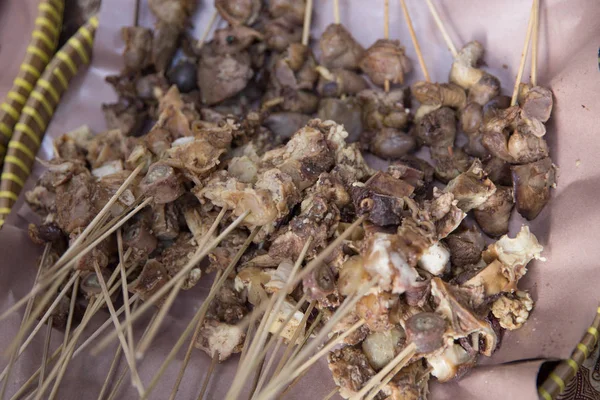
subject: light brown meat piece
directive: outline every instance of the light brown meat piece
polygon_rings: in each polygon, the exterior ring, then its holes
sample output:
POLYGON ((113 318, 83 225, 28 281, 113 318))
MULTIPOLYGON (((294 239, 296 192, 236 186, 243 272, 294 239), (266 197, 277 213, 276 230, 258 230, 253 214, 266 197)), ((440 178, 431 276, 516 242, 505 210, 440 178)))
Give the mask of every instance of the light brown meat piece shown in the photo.
POLYGON ((509 223, 512 210, 514 206, 513 191, 512 187, 498 186, 496 192, 491 196, 481 205, 474 210, 474 215, 478 224, 487 235, 494 237, 500 236, 508 233, 509 223))
POLYGON ((251 65, 250 55, 245 51, 232 54, 221 55, 216 53, 212 46, 205 46, 201 55, 198 67, 198 84, 201 94, 203 103, 209 105, 213 105, 234 96, 244 89, 254 74, 251 65))
POLYGON ((535 219, 542 210, 550 198, 550 189, 555 185, 555 167, 549 157, 529 164, 515 166, 512 167, 513 185, 516 206, 519 213, 529 220, 535 219))
POLYGON ((496 188, 493 183, 487 176, 480 161, 476 159, 471 166, 468 171, 464 172, 448 183, 444 191, 452 193, 458 202, 457 206, 461 209, 466 212, 483 204, 489 197, 495 193, 496 188))
POLYGON ((152 65, 152 45, 153 35, 151 29, 135 26, 137 27, 123 27, 121 30, 121 34, 122 38, 125 43, 125 48, 123 52, 123 57, 126 71, 131 72, 138 72, 152 65))
POLYGON ((258 17, 261 9, 261 0, 215 0, 215 6, 221 16, 224 19, 232 25, 252 25, 258 17))
POLYGON ((343 25, 339 24, 329 24, 319 39, 319 46, 322 56, 321 63, 328 68, 341 68, 353 70, 359 68, 359 63, 363 56, 365 51, 363 47, 356 41, 343 25))
POLYGON ((306 2, 305 0, 271 0, 268 2, 269 6, 268 11, 273 18, 278 18, 282 17, 288 20, 292 23, 298 25, 302 25, 304 18, 306 2))
POLYGON ((345 398, 355 395, 369 380, 375 374, 375 370, 371 367, 365 354, 357 347, 350 346, 330 352, 327 359, 329 368, 332 373, 334 382, 340 387, 340 395, 345 398))
POLYGON ((404 76, 412 70, 411 62, 405 54, 404 47, 401 48, 399 40, 379 39, 367 50, 359 63, 359 65, 363 72, 368 75, 371 80, 375 85, 382 86, 386 80, 393 84, 404 83, 404 76))
POLYGON ((366 130, 376 131, 384 127, 395 128, 400 130, 406 127, 409 121, 409 114, 407 101, 404 91, 399 89, 393 90, 387 93, 379 90, 375 90, 367 89, 359 93, 357 97, 361 103, 363 111, 363 122, 366 130))
MULTIPOLYGON (((168 282, 168 273, 161 263, 154 259, 150 259, 145 264, 141 273, 135 281, 128 286, 130 292, 139 294, 140 298, 143 300, 147 300, 163 286, 168 282)), ((160 306, 164 300, 162 300, 156 305, 160 306)))

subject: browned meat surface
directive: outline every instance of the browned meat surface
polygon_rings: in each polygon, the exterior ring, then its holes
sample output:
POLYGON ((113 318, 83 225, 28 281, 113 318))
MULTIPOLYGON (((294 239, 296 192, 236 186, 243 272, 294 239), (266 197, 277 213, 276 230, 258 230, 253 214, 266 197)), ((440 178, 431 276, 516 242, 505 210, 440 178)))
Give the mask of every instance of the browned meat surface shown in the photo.
POLYGON ((264 122, 265 126, 275 133, 279 137, 286 139, 290 138, 295 133, 306 125, 311 118, 309 115, 291 112, 279 112, 268 115, 264 122))
POLYGON ((137 101, 133 101, 121 97, 117 103, 107 104, 102 104, 102 109, 108 129, 121 131, 126 136, 135 135, 141 128, 146 117, 146 113, 143 108, 143 104, 137 101))
MULTIPOLYGON (((137 293, 142 300, 147 300, 163 286, 169 280, 167 271, 161 263, 153 259, 146 262, 139 277, 134 282, 129 285, 129 290, 133 293, 137 293)), ((161 301, 158 305, 160 305, 161 301)))
POLYGON ((232 25, 252 25, 256 20, 261 9, 261 0, 215 0, 215 7, 223 18, 232 25))
POLYGON ((187 26, 188 20, 194 11, 196 4, 196 0, 149 0, 148 4, 153 15, 159 20, 167 24, 179 27, 182 30, 187 26))
POLYGON ((203 103, 209 105, 216 104, 237 94, 244 89, 253 75, 253 71, 250 64, 250 55, 246 52, 240 52, 232 54, 219 55, 215 53, 211 46, 205 46, 198 67, 198 85, 200 89, 203 103))
POLYGON ((425 115, 421 120, 416 123, 415 134, 419 141, 428 146, 440 148, 444 148, 453 147, 456 134, 456 123, 455 114, 453 110, 447 107, 443 107, 425 115))
POLYGON ((354 97, 348 97, 344 99, 328 98, 321 99, 319 103, 318 118, 324 121, 328 120, 332 120, 339 124, 343 125, 348 134, 346 141, 350 143, 357 141, 363 130, 362 115, 362 109, 358 100, 354 97))
POLYGON ((268 10, 270 14, 273 18, 278 18, 282 17, 288 19, 292 24, 302 25, 304 20, 305 8, 305 0, 269 0, 268 3, 269 5, 268 10))
POLYGON ((166 71, 170 65, 177 48, 182 30, 182 26, 171 25, 165 22, 159 21, 155 27, 154 32, 152 56, 154 65, 157 71, 162 72, 166 71))
POLYGON ((474 225, 473 227, 454 232, 447 236, 445 242, 450 250, 452 266, 460 268, 477 263, 481 258, 481 254, 485 246, 485 242, 481 233, 474 225))
POLYGON ((374 132, 364 132, 362 140, 367 142, 369 151, 379 157, 385 159, 399 159, 407 155, 417 147, 415 138, 402 131, 392 128, 382 128, 381 130, 374 132))
POLYGON ((285 51, 291 44, 300 42, 302 34, 302 27, 292 23, 285 17, 278 18, 266 21, 263 30, 265 37, 265 42, 270 50, 281 52, 285 51))
POLYGON ((364 49, 352 36, 342 24, 329 24, 319 39, 319 46, 322 56, 321 62, 326 68, 331 68, 358 69, 359 63, 364 54, 364 49))
POLYGON ((454 148, 450 147, 446 148, 442 147, 430 147, 430 154, 435 163, 435 177, 442 182, 448 182, 468 170, 472 163, 470 157, 460 148, 454 148))
POLYGON ((126 71, 138 72, 152 65, 152 45, 153 35, 151 30, 143 27, 123 27, 121 30, 121 35, 125 43, 125 47, 123 57, 126 71))
POLYGON ((419 81, 411 86, 411 92, 420 103, 425 105, 449 107, 459 110, 463 109, 467 103, 467 97, 463 88, 453 84, 440 84, 423 81, 419 81))
POLYGON ((333 69, 330 71, 323 68, 325 67, 317 67, 320 74, 317 88, 317 92, 324 97, 340 97, 346 95, 354 95, 368 88, 366 81, 358 74, 352 71, 344 69, 333 69))
POLYGON ((544 159, 528 164, 511 167, 512 171, 514 195, 517 209, 520 214, 529 220, 535 219, 550 199, 550 190, 555 184, 555 168, 550 158, 544 158, 544 159))
POLYGON ((357 392, 367 383, 370 378, 376 374, 374 369, 370 365, 366 356, 360 349, 356 347, 349 346, 341 349, 335 350, 329 353, 328 358, 328 366, 332 373, 334 381, 340 388, 340 393, 346 398, 357 392))
POLYGON ((400 46, 400 42, 397 40, 379 39, 365 52, 363 58, 360 60, 359 65, 363 72, 368 75, 371 80, 375 85, 382 86, 386 80, 393 84, 400 83, 404 83, 404 76, 412 70, 411 62, 405 54, 404 47, 400 46))
POLYGON ((357 97, 361 102, 363 113, 363 122, 366 130, 376 131, 384 127, 399 129, 405 128, 409 121, 408 105, 406 101, 404 90, 392 90, 387 93, 386 92, 367 89, 359 93, 357 97))
POLYGON ((217 29, 214 33, 212 41, 210 45, 214 48, 215 53, 220 55, 227 54, 233 54, 247 49, 256 41, 263 40, 263 35, 259 32, 246 26, 240 25, 235 25, 220 29, 217 29))
POLYGON ((491 196, 481 205, 474 210, 474 215, 478 224, 485 233, 490 236, 495 237, 506 234, 508 231, 510 215, 514 206, 513 191, 512 187, 498 186, 496 192, 491 196))
POLYGON ((450 181, 444 190, 453 194, 455 199, 458 200, 457 206, 466 212, 483 204, 489 197, 495 193, 496 188, 493 183, 487 176, 480 161, 476 159, 468 170, 450 181))

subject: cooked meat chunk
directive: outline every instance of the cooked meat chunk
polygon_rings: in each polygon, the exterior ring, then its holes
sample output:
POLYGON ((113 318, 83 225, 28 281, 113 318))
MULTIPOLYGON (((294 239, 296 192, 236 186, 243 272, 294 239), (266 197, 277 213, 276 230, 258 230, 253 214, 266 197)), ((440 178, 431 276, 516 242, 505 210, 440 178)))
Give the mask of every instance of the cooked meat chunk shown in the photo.
POLYGON ((498 78, 488 73, 484 73, 482 77, 474 84, 470 88, 468 96, 468 101, 471 102, 476 103, 482 106, 487 104, 491 100, 500 94, 501 90, 501 86, 500 82, 498 78))
POLYGON ((215 6, 223 19, 224 19, 232 25, 252 25, 258 17, 261 9, 261 0, 215 0, 215 6))
POLYGON ((434 169, 427 161, 414 157, 409 156, 393 162, 388 167, 387 172, 397 179, 401 179, 416 188, 420 188, 432 182, 434 173, 434 169))
POLYGON ((494 237, 503 235, 508 232, 509 222, 511 213, 514 206, 513 191, 512 187, 498 186, 496 192, 491 196, 481 205, 474 210, 474 215, 478 224, 487 235, 494 237))
POLYGON ((368 89, 359 93, 357 96, 361 103, 363 111, 363 122, 366 130, 376 131, 384 127, 399 129, 403 129, 407 126, 409 119, 409 115, 405 95, 403 90, 392 90, 388 93, 368 89))
POLYGON ((485 171, 488 176, 495 184, 499 185, 508 186, 512 186, 511 165, 507 162, 499 158, 495 157, 489 157, 484 163, 484 167, 485 171))
POLYGON ((536 86, 528 90, 521 104, 523 115, 529 119, 536 119, 542 122, 546 122, 550 117, 553 105, 553 101, 552 92, 548 89, 538 86, 536 86))
POLYGON ((360 60, 359 65, 363 72, 368 75, 372 82, 376 85, 383 86, 386 80, 393 84, 400 83, 404 83, 404 76, 412 70, 412 66, 410 60, 406 57, 404 49, 398 40, 379 39, 365 52, 363 58, 360 60))
POLYGON ((450 251, 451 262, 454 267, 460 268, 477 263, 481 258, 481 254, 485 246, 485 242, 481 233, 478 228, 474 226, 451 234, 446 237, 445 242, 447 244, 450 251))
POLYGON ((220 362, 227 360, 232 354, 241 352, 245 336, 244 331, 236 325, 225 323, 208 317, 203 323, 195 343, 195 347, 205 352, 212 358, 217 357, 220 362))
POLYGON ((549 156, 549 150, 546 142, 543 138, 527 132, 521 132, 517 130, 510 137, 508 141, 508 151, 514 163, 520 164, 524 164, 540 160, 549 156))
POLYGON ((443 182, 448 182, 457 177, 462 173, 466 172, 472 164, 472 161, 468 155, 460 148, 454 148, 450 147, 446 148, 442 147, 430 147, 431 158, 434 160, 435 164, 434 174, 437 179, 443 182))
POLYGON ((246 52, 240 52, 233 54, 220 55, 215 53, 211 46, 205 46, 198 67, 198 85, 200 89, 203 103, 209 105, 216 104, 237 94, 244 89, 252 77, 253 73, 250 63, 250 55, 246 52))
POLYGON ((266 118, 264 122, 265 126, 275 133, 278 136, 285 139, 289 139, 295 133, 307 124, 307 122, 312 118, 308 115, 291 112, 280 112, 278 113, 273 113, 266 118))
POLYGON ((328 366, 332 373, 334 381, 340 388, 340 395, 345 398, 355 395, 369 380, 373 376, 376 374, 374 369, 371 366, 366 356, 359 348, 350 346, 335 350, 329 353, 328 358, 328 366))
POLYGON ((350 143, 357 141, 363 130, 362 115, 362 110, 359 101, 353 97, 348 97, 344 99, 330 98, 324 98, 319 101, 318 118, 324 121, 328 120, 332 120, 339 124, 343 125, 348 134, 347 142, 350 143))
POLYGON ((386 292, 382 292, 377 294, 370 294, 361 298, 356 305, 356 311, 357 315, 365 320, 367 326, 371 332, 379 332, 388 331, 392 328, 392 324, 390 321, 390 310, 394 308, 395 304, 399 301, 399 297, 394 294, 386 292))
POLYGON ((126 136, 135 135, 141 128, 146 117, 146 113, 143 108, 143 104, 138 101, 134 101, 124 98, 120 98, 117 103, 105 104, 102 105, 102 109, 108 129, 113 130, 118 130, 126 136))
POLYGON ((169 203, 175 200, 184 193, 185 190, 179 173, 175 169, 168 165, 159 162, 151 165, 147 174, 140 183, 140 189, 145 195, 154 197, 154 203, 161 204, 169 203))
MULTIPOLYGON (((168 277, 172 278, 173 277, 182 270, 196 251, 196 245, 193 244, 191 235, 182 233, 177 238, 175 242, 164 250, 158 259, 168 277)), ((182 287, 187 290, 195 286, 201 277, 201 271, 199 267, 195 267, 188 274, 182 287)))
POLYGON ((442 148, 446 148, 454 146, 454 142, 456 135, 456 120, 454 111, 447 107, 443 107, 430 113, 429 113, 416 124, 415 134, 419 141, 428 146, 442 148))
POLYGON ((358 69, 359 63, 363 56, 365 50, 341 24, 329 24, 322 34, 319 42, 319 46, 322 56, 321 62, 325 67, 330 68, 358 69))
POLYGON ((529 164, 515 166, 511 167, 512 171, 514 195, 517 209, 520 214, 529 220, 535 219, 549 200, 550 196, 550 189, 555 185, 555 168, 550 158, 546 158, 529 164))
POLYGON ((169 67, 177 49, 179 40, 184 25, 173 25, 159 20, 154 30, 154 35, 152 43, 153 48, 152 55, 153 63, 157 71, 162 72, 166 71, 169 67))
POLYGON ((427 105, 448 107, 460 110, 466 106, 467 102, 467 97, 463 88, 453 84, 440 84, 423 81, 419 81, 411 86, 411 92, 420 103, 427 105))
POLYGON ((444 191, 452 193, 458 202, 457 206, 466 212, 483 204, 489 197, 495 193, 496 188, 492 181, 487 178, 480 161, 476 159, 471 166, 468 171, 461 174, 448 183, 444 191))
POLYGON ((125 45, 123 56, 126 71, 131 72, 137 72, 149 67, 152 63, 152 43, 153 37, 152 32, 150 29, 142 27, 123 27, 121 30, 121 35, 125 45))
POLYGON ((79 228, 85 228, 92 220, 99 210, 94 207, 93 199, 95 191, 95 186, 93 177, 88 173, 81 173, 74 176, 66 182, 56 187, 56 221, 63 231, 70 233, 79 228))
POLYGON ((275 60, 272 71, 272 83, 275 89, 312 90, 318 78, 318 75, 315 70, 316 64, 312 50, 306 46, 297 43, 293 43, 275 60))
POLYGON ((220 29, 217 29, 214 33, 213 38, 210 44, 216 54, 222 55, 227 54, 233 54, 248 49, 255 41, 263 39, 263 35, 259 32, 246 26, 240 25, 235 25, 220 29))
POLYGON ((179 27, 183 30, 188 23, 188 20, 193 13, 196 7, 196 1, 192 0, 149 0, 148 4, 152 13, 157 19, 166 23, 167 24, 179 27))
POLYGON ((476 68, 484 53, 484 49, 480 42, 475 41, 471 41, 464 46, 457 54, 451 68, 449 76, 449 81, 458 85, 467 90, 477 83, 483 77, 485 73, 483 70, 476 68))
POLYGON ((383 159, 400 159, 416 149, 416 140, 411 136, 399 130, 391 128, 383 128, 375 133, 365 132, 365 136, 371 136, 366 139, 370 142, 368 147, 371 153, 383 159))
POLYGON ((271 0, 268 2, 269 6, 268 11, 273 18, 278 18, 282 17, 297 25, 302 25, 304 20, 305 8, 305 0, 271 0))
POLYGON ((367 83, 362 77, 353 71, 342 69, 333 69, 330 71, 321 66, 320 65, 317 69, 320 75, 317 87, 317 92, 324 97, 340 97, 346 95, 354 95, 367 88, 367 83))
POLYGON ((518 291, 513 294, 504 294, 495 301, 492 305, 492 312, 499 322, 502 327, 509 330, 514 330, 519 328, 526 322, 533 307, 533 301, 527 292, 518 291))
POLYGON ((395 326, 388 330, 379 332, 372 332, 366 337, 361 346, 364 353, 368 359, 370 364, 375 370, 379 370, 386 366, 402 348, 406 338, 405 332, 399 326, 395 326))
POLYGON ((309 273, 303 280, 303 285, 302 285, 305 295, 306 293, 311 300, 319 300, 326 299, 326 297, 334 292, 336 288, 335 281, 335 276, 331 267, 325 264, 322 264, 309 273))
POLYGON ((174 240, 179 235, 180 229, 178 222, 178 216, 175 210, 175 206, 172 202, 167 204, 154 204, 152 207, 152 232, 159 240, 174 240))
MULTIPOLYGON (((168 275, 166 270, 161 263, 153 259, 149 259, 145 264, 141 273, 135 281, 129 285, 129 291, 139 294, 139 295, 142 300, 146 300, 153 296, 168 280, 168 275)), ((162 300, 158 305, 162 304, 162 300)))
POLYGON ((461 128, 469 137, 473 134, 478 133, 480 128, 483 121, 483 110, 482 106, 475 102, 471 102, 461 111, 460 118, 461 128))
POLYGON ((301 41, 302 33, 302 27, 292 23, 285 17, 281 17, 267 21, 263 29, 266 44, 269 49, 278 52, 283 52, 293 43, 297 43, 301 41))
POLYGON ((137 253, 147 256, 151 254, 156 249, 158 242, 151 229, 150 222, 145 218, 140 218, 130 223, 125 225, 123 236, 123 241, 126 247, 132 248, 137 253))

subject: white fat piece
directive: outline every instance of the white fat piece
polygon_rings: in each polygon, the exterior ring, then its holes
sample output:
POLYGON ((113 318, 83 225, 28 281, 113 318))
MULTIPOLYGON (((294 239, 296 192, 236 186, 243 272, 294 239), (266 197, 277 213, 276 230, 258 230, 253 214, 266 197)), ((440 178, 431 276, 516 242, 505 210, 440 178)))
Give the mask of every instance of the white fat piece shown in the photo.
POLYGON ((101 178, 110 175, 123 171, 123 164, 121 160, 117 160, 113 161, 109 161, 105 163, 101 166, 92 170, 92 175, 97 178, 101 178))
POLYGON ((293 316, 281 331, 281 336, 288 340, 291 340, 294 333, 299 326, 304 315, 301 311, 294 311, 295 305, 286 299, 282 304, 282 305, 275 316, 272 323, 269 327, 269 332, 276 334, 285 322, 293 312, 293 316))
POLYGON ((445 269, 447 265, 450 260, 450 253, 446 247, 439 242, 437 242, 428 248, 422 255, 418 262, 418 266, 423 269, 434 275, 441 275, 445 269))
POLYGON ((450 380, 455 377, 460 366, 471 361, 471 358, 467 352, 458 344, 453 344, 445 349, 442 353, 427 357, 427 361, 432 368, 432 375, 436 377, 441 382, 445 382, 450 380))
POLYGON ((514 239, 506 235, 502 236, 496 243, 492 245, 497 254, 498 259, 503 263, 509 267, 526 266, 532 259, 546 260, 540 255, 544 248, 540 244, 535 236, 530 232, 529 227, 524 225, 514 239))
POLYGON ((370 253, 366 259, 365 268, 371 275, 379 277, 379 285, 382 289, 387 290, 391 289, 393 293, 401 294, 415 285, 419 276, 416 270, 405 261, 401 254, 391 249, 391 242, 384 235, 374 238, 370 253))

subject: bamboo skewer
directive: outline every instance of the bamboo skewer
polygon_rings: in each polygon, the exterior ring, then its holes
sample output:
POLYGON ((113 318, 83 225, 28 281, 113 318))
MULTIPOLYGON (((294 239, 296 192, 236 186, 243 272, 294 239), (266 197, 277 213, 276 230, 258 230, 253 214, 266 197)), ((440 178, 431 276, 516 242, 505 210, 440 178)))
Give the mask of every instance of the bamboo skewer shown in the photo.
POLYGON ((329 400, 339 392, 339 388, 337 387, 334 389, 328 394, 322 399, 324 400, 329 400))
POLYGON ((209 384, 210 380, 210 379, 218 361, 218 356, 214 355, 211 360, 211 363, 204 379, 202 387, 198 397, 198 400, 202 400, 203 399, 209 384))
POLYGON ((97 399, 102 400, 104 397, 104 395, 107 390, 111 380, 120 360, 122 351, 122 347, 118 345, 106 377, 97 399))
MULTIPOLYGON (((384 0, 384 37, 385 39, 389 39, 389 0, 384 0)), ((384 90, 387 94, 390 90, 390 84, 389 80, 386 79, 384 82, 384 90)))
POLYGON ((417 347, 414 343, 410 343, 397 355, 382 369, 374 376, 370 379, 366 385, 357 393, 351 397, 351 400, 357 400, 361 399, 375 386, 382 381, 383 378, 388 374, 396 367, 401 366, 405 366, 408 362, 417 349, 417 347))
MULTIPOLYGON (((212 286, 211 290, 196 314, 190 322, 164 361, 159 370, 152 379, 141 399, 147 398, 155 387, 168 366, 172 362, 180 348, 196 326, 202 324, 208 310, 209 305, 216 295, 218 291, 228 277, 231 272, 237 264, 248 247, 258 233, 260 228, 256 226, 251 233, 218 280, 217 284, 212 286)), ((241 223, 248 213, 247 211, 235 220, 241 223)), ((209 246, 211 249, 220 241, 219 237, 209 246)), ((226 231, 235 226, 235 221, 219 236, 226 234, 226 231)))
POLYGON ((304 46, 308 46, 309 42, 312 14, 313 0, 307 0, 306 2, 304 20, 302 36, 302 43, 304 46))
POLYGON ((447 46, 454 58, 458 54, 457 50, 452 41, 436 9, 431 0, 425 0, 437 26, 440 31, 447 46))
MULTIPOLYGON (((230 233, 241 224, 250 212, 246 211, 237 218, 207 247, 199 254, 194 256, 176 275, 158 290, 137 309, 131 316, 130 321, 126 322, 120 329, 126 328, 138 319, 145 311, 151 307, 160 299, 183 277, 195 266, 230 233)), ((91 351, 94 356, 107 345, 113 341, 117 336, 117 332, 113 332, 106 337, 91 351)))
POLYGON ((115 309, 109 294, 107 286, 98 264, 95 261, 94 265, 105 301, 107 305, 114 325, 118 333, 120 342, 126 359, 132 374, 132 382, 141 396, 144 391, 144 387, 138 374, 134 356, 127 344, 125 337, 121 331, 121 325, 116 313, 115 309))
POLYGON ((431 79, 425 63, 421 48, 416 35, 409 12, 406 4, 406 0, 400 0, 400 2, 407 24, 414 47, 417 54, 418 60, 426 81, 430 83, 431 79))
POLYGON ((69 308, 69 312, 65 329, 65 333, 63 339, 63 348, 65 348, 68 341, 71 330, 74 313, 75 306, 79 285, 80 279, 80 275, 76 273, 76 279, 72 289, 69 308))
POLYGON ((527 27, 527 31, 524 45, 522 50, 520 62, 511 100, 511 107, 517 104, 519 89, 525 67, 527 56, 529 49, 535 16, 536 4, 536 0, 534 0, 532 5, 529 19, 527 27))
MULTIPOLYGON (((131 310, 129 306, 129 291, 127 285, 126 269, 124 256, 123 251, 122 229, 117 229, 117 247, 119 260, 119 264, 117 268, 119 268, 121 275, 121 279, 122 293, 125 310, 125 321, 129 321, 131 314, 131 310)), ((134 346, 133 329, 131 325, 128 325, 127 332, 127 336, 129 348, 129 353, 133 352, 134 346)))
POLYGON ((339 25, 341 23, 340 12, 339 0, 333 0, 333 7, 334 19, 334 23, 339 25))
POLYGON ((531 67, 531 83, 533 86, 537 86, 537 63, 539 35, 539 15, 540 7, 539 0, 534 0, 535 16, 533 30, 532 56, 531 67))
MULTIPOLYGON (((0 377, 0 381, 5 378, 6 378, 0 390, 0 399, 4 399, 5 394, 9 378, 12 371, 13 366, 17 356, 16 353, 16 349, 20 344, 20 340, 17 345, 10 355, 9 362, 7 366, 0 377)), ((43 253, 38 266, 38 270, 35 277, 33 286, 35 287, 40 277, 47 257, 51 248, 51 244, 47 244, 44 249, 43 253)), ((18 333, 24 332, 24 327, 30 316, 33 307, 34 297, 31 297, 27 302, 26 308, 23 316, 21 322, 20 327, 18 333)))
POLYGON ((39 384, 40 388, 43 383, 45 374, 45 370, 48 362, 48 354, 50 345, 51 335, 53 327, 53 316, 50 316, 49 321, 48 319, 47 329, 45 337, 44 344, 42 359, 40 366, 40 370, 39 381, 38 386, 39 384))
MULTIPOLYGON (((191 358, 191 356, 201 329, 203 321, 199 321, 195 328, 195 330, 187 350, 183 361, 181 366, 169 399, 174 400, 175 398, 186 369, 191 358)), ((218 283, 221 275, 221 271, 218 271, 213 282, 211 289, 218 283)))
MULTIPOLYGON (((185 276, 179 279, 164 303, 161 307, 156 320, 150 328, 146 337, 142 340, 140 342, 136 351, 136 358, 141 359, 152 342, 164 320, 168 311, 174 302, 177 295, 185 282, 185 276)), ((200 241, 195 254, 197 254, 203 250, 207 242, 216 230, 227 211, 227 207, 223 207, 214 222, 200 241)), ((131 327, 131 323, 127 326, 131 327)))

